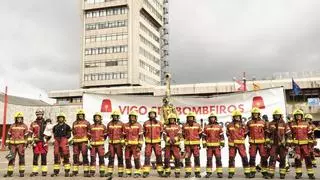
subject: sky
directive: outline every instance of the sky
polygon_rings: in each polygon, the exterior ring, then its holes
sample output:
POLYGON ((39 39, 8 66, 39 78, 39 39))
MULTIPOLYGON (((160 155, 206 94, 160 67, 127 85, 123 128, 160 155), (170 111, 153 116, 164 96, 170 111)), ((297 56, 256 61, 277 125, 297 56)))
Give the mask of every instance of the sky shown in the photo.
MULTIPOLYGON (((169 5, 170 47, 170 65, 169 70, 173 74, 174 84, 231 81, 233 77, 240 77, 245 71, 249 79, 253 77, 259 78, 270 77, 274 73, 319 70, 320 66, 320 1, 316 0, 301 1, 296 0, 190 0, 171 0, 169 5), (187 71, 190 76, 184 76, 187 71)), ((0 92, 8 84, 10 94, 36 98, 45 97, 46 91, 79 88, 80 50, 80 41, 81 25, 79 0, 33 0, 23 1, 1 0, 0 13, 0 21, 3 25, 0 29, 0 92)))

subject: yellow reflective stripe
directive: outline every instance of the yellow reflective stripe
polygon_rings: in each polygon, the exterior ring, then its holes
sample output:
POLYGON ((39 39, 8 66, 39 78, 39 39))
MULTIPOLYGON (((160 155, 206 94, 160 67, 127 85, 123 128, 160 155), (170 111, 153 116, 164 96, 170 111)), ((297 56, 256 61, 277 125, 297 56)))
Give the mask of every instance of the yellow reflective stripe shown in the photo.
POLYGON ((160 143, 161 141, 161 139, 160 138, 154 139, 151 140, 150 138, 146 138, 145 141, 147 143, 152 143, 150 142, 155 143, 160 143))
POLYGON ((78 172, 79 170, 79 166, 73 166, 73 171, 74 171, 78 172))
POLYGON ((95 171, 96 170, 96 166, 90 166, 90 171, 95 171))
MULTIPOLYGON (((180 141, 178 141, 173 144, 174 145, 180 145, 180 141)), ((167 145, 165 146, 169 146, 172 145, 168 142, 164 143, 167 145)))
POLYGON ((44 166, 41 167, 41 171, 43 172, 47 172, 48 171, 48 167, 44 165, 44 166))
POLYGON ((196 141, 185 141, 185 145, 200 145, 200 141, 198 140, 194 140, 196 141))
POLYGON ((109 126, 110 129, 116 129, 123 128, 123 126, 113 125, 114 126, 109 126))
POLYGON ((298 173, 302 173, 302 168, 296 168, 295 172, 298 173))
POLYGON ((206 130, 210 130, 217 131, 221 129, 219 128, 206 128, 206 130))
POLYGON ((293 140, 294 145, 295 144, 304 145, 309 143, 309 140, 293 140))
POLYGON ((222 173, 223 171, 222 167, 217 167, 216 170, 217 173, 222 173))
POLYGON ((126 142, 130 145, 138 145, 139 143, 139 141, 135 140, 136 141, 129 140, 126 142))
POLYGON ((166 168, 165 171, 165 173, 170 173, 171 172, 171 168, 166 168))
POLYGON ((23 144, 27 142, 24 140, 10 140, 9 143, 12 144, 23 144))
POLYGON ((118 170, 118 174, 119 172, 123 173, 124 172, 124 168, 123 167, 119 167, 118 170))
POLYGON ((307 125, 292 125, 293 128, 307 128, 309 126, 307 125))
POLYGON ((141 169, 136 169, 135 172, 135 174, 141 174, 141 169))
POLYGON ((281 168, 280 170, 280 174, 286 174, 286 169, 285 168, 281 168))
POLYGON ((91 145, 95 146, 98 145, 104 145, 104 141, 94 141, 96 142, 91 142, 91 145))
POLYGON ((197 126, 194 126, 190 127, 183 127, 186 129, 199 129, 201 128, 197 126))
POLYGON ((307 169, 307 174, 314 174, 314 170, 312 169, 307 169))
POLYGON ((265 143, 265 139, 250 139, 250 141, 248 142, 253 143, 265 143))
POLYGON ((84 127, 88 127, 88 125, 82 124, 81 124, 74 125, 74 128, 79 128, 80 126, 80 128, 84 127))
POLYGON ((148 124, 144 127, 152 127, 150 126, 155 127, 160 127, 160 125, 158 124, 154 124, 150 125, 152 124, 148 124))
POLYGON ((88 141, 88 138, 78 138, 80 139, 74 138, 73 141, 75 143, 85 142, 88 141))
POLYGON ((66 170, 70 170, 71 166, 70 164, 65 164, 64 167, 66 170))
POLYGON ((206 168, 206 172, 208 173, 212 173, 212 168, 206 168))
POLYGON ((143 168, 143 172, 149 173, 151 171, 151 167, 150 166, 146 166, 144 167, 143 168))
POLYGON ((60 169, 60 165, 58 164, 54 164, 53 169, 55 170, 59 170, 60 169))
POLYGON ((229 142, 228 145, 230 146, 234 146, 234 143, 233 142, 229 142))
POLYGON ((11 171, 10 172, 14 170, 14 166, 10 166, 12 165, 8 166, 7 171, 11 171))
POLYGON ((96 128, 91 128, 91 131, 104 130, 104 128, 100 127, 94 127, 96 128))
POLYGON ((256 172, 256 167, 250 167, 250 171, 252 172, 256 172))
POLYGON ((162 172, 163 171, 163 167, 161 166, 157 166, 156 168, 158 172, 162 172))
POLYGON ((84 171, 89 171, 90 167, 89 169, 89 166, 85 166, 83 167, 84 171))
POLYGON ((125 127, 125 129, 139 129, 141 127, 137 126, 131 126, 129 127, 125 127))
POLYGON ((32 172, 38 172, 39 168, 39 166, 35 165, 34 165, 32 169, 32 172))
POLYGON ((216 146, 220 146, 220 142, 214 142, 210 143, 206 143, 208 147, 209 145, 209 147, 213 146, 215 147, 216 146))
POLYGON ((180 168, 175 168, 175 172, 180 172, 180 168))
MULTIPOLYGON (((101 172, 105 171, 105 166, 104 165, 100 165, 99 167, 99 171, 103 171, 101 172)), ((112 171, 111 170, 111 172, 112 172, 112 171)))
POLYGON ((246 168, 244 168, 244 172, 246 173, 250 173, 250 168, 248 167, 246 168))
POLYGON ((195 167, 194 171, 196 172, 200 172, 200 167, 195 167))
POLYGON ((293 140, 292 139, 288 139, 287 142, 288 143, 293 143, 293 140))
POLYGON ((264 127, 266 125, 262 124, 250 124, 249 127, 264 127))
POLYGON ((24 165, 20 165, 19 167, 19 171, 25 171, 25 166, 24 165))
POLYGON ((268 173, 273 174, 275 173, 275 169, 269 168, 268 173))
POLYGON ((228 172, 230 173, 234 173, 235 172, 235 168, 228 168, 228 172))
POLYGON ((110 140, 109 138, 109 144, 118 144, 124 142, 121 140, 110 140))
POLYGON ((234 144, 244 144, 246 142, 243 140, 234 140, 234 142, 233 140, 234 144))
POLYGON ((131 174, 132 173, 132 169, 126 169, 125 172, 127 174, 131 174))
POLYGON ((187 172, 192 172, 192 168, 188 167, 186 167, 185 170, 187 172))
POLYGON ((309 140, 309 143, 314 143, 314 140, 309 140))

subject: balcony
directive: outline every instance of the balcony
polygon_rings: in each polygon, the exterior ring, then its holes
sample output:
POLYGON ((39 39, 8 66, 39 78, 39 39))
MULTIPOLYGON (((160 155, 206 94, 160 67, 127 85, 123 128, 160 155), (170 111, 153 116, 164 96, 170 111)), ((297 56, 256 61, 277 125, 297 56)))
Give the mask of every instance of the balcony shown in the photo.
POLYGON ((82 8, 84 10, 98 9, 108 7, 113 7, 127 5, 128 1, 129 0, 104 0, 104 2, 101 2, 101 0, 88 0, 84 2, 82 8))

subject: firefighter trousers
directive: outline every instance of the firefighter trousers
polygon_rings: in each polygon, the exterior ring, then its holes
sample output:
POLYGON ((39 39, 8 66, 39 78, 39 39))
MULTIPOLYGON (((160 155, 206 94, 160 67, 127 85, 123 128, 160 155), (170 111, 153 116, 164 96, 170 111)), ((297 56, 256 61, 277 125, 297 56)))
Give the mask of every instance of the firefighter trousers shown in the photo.
POLYGON ((246 152, 246 148, 244 144, 236 144, 233 146, 229 146, 229 171, 228 169, 229 174, 234 174, 235 172, 235 159, 237 152, 238 152, 241 157, 242 161, 243 169, 244 167, 244 172, 245 174, 250 173, 250 169, 249 167, 248 160, 246 152))
POLYGON ((268 162, 267 161, 267 154, 266 147, 264 143, 257 144, 255 143, 251 143, 249 148, 250 162, 249 160, 250 168, 251 173, 256 173, 256 158, 258 150, 261 158, 261 163, 262 173, 266 173, 267 171, 268 162))
POLYGON ((191 163, 191 157, 193 154, 194 160, 194 167, 195 165, 194 172, 196 173, 200 173, 200 146, 198 145, 187 145, 185 146, 186 156, 187 154, 185 161, 185 171, 186 173, 190 173, 192 172, 191 163))
POLYGON ((305 161, 306 166, 308 175, 313 175, 314 173, 313 169, 312 168, 312 163, 310 155, 310 153, 309 149, 308 144, 304 145, 296 145, 295 148, 295 152, 296 156, 295 161, 296 174, 302 174, 302 159, 306 160, 305 161))
POLYGON ((140 147, 139 149, 138 145, 127 145, 125 149, 125 154, 126 170, 126 174, 131 174, 132 172, 132 168, 131 159, 133 156, 135 167, 135 174, 141 174, 140 154, 140 147))
POLYGON ((44 174, 45 173, 48 171, 47 163, 47 159, 48 145, 46 144, 42 141, 37 141, 39 142, 36 142, 33 148, 33 165, 32 172, 34 173, 38 173, 39 169, 38 160, 39 162, 39 155, 41 158, 41 170, 44 174))
POLYGON ((145 158, 143 172, 146 173, 150 173, 151 167, 150 168, 150 163, 152 152, 153 151, 154 151, 156 158, 157 171, 160 173, 163 172, 162 152, 161 148, 161 144, 159 143, 146 143, 145 148, 145 158))
POLYGON ((96 166, 96 155, 98 155, 99 163, 99 171, 102 176, 105 172, 105 163, 104 156, 105 154, 104 145, 94 145, 96 146, 92 146, 90 152, 91 159, 90 166, 90 174, 95 174, 96 166))
POLYGON ((215 156, 216 162, 216 172, 218 173, 222 173, 222 167, 221 154, 221 150, 219 146, 215 147, 207 147, 207 163, 206 172, 208 173, 212 173, 212 163, 213 165, 212 161, 214 155, 215 156))
POLYGON ((73 146, 73 172, 78 173, 79 169, 80 158, 80 154, 82 154, 83 164, 83 166, 84 172, 88 172, 89 170, 88 150, 88 142, 81 142, 77 143, 74 143, 73 146))
POLYGON ((180 159, 181 161, 180 149, 178 145, 175 145, 171 146, 166 146, 165 149, 164 167, 164 169, 166 173, 170 173, 171 172, 170 163, 171 158, 174 157, 175 167, 175 173, 180 173, 180 159))
POLYGON ((66 174, 70 172, 71 165, 70 164, 70 154, 68 140, 66 137, 62 137, 60 138, 55 138, 54 145, 54 172, 55 174, 59 174, 60 171, 61 159, 63 159, 63 163, 66 174))
POLYGON ((123 150, 123 145, 119 143, 115 144, 109 144, 109 150, 110 154, 109 159, 107 172, 109 173, 113 173, 114 169, 114 164, 115 156, 117 156, 118 164, 118 173, 123 173, 124 169, 124 165, 123 150))
POLYGON ((269 174, 273 175, 275 174, 275 170, 276 162, 279 155, 279 162, 280 174, 285 175, 286 173, 286 154, 287 150, 286 147, 277 145, 272 145, 270 151, 269 167, 268 172, 269 174))
POLYGON ((13 174, 14 166, 17 153, 19 157, 19 173, 24 173, 25 171, 25 144, 12 144, 8 146, 10 150, 13 154, 13 158, 8 162, 8 166, 7 173, 8 175, 12 175, 13 174))

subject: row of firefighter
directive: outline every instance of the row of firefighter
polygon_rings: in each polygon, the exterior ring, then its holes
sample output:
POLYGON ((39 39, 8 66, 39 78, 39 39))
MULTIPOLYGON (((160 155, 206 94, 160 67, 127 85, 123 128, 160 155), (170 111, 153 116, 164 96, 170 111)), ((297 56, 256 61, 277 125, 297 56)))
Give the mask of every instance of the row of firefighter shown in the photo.
POLYGON ((15 123, 10 126, 6 143, 11 151, 7 157, 9 161, 7 172, 4 177, 12 177, 16 155, 19 157, 19 176, 24 178, 25 166, 25 148, 29 146, 33 147, 33 166, 31 176, 37 176, 40 170, 43 176, 47 176, 48 169, 47 162, 48 142, 52 136, 54 143, 54 161, 52 177, 58 176, 62 165, 64 166, 65 176, 77 176, 81 165, 85 177, 93 177, 96 173, 96 165, 99 165, 99 173, 101 177, 112 177, 114 172, 115 158, 117 157, 117 173, 119 177, 127 177, 132 175, 137 178, 141 177, 148 177, 152 169, 151 162, 151 155, 153 151, 156 158, 156 171, 160 177, 169 177, 173 169, 175 177, 180 177, 180 169, 184 165, 186 178, 191 177, 193 169, 195 177, 201 178, 200 157, 205 155, 200 153, 201 147, 206 149, 206 173, 205 177, 210 178, 216 171, 218 178, 223 178, 223 174, 221 154, 221 149, 227 146, 229 154, 228 166, 228 178, 232 178, 235 173, 235 156, 239 153, 246 178, 254 178, 257 170, 256 165, 257 151, 261 158, 261 172, 264 178, 274 178, 276 161, 280 162, 279 169, 281 179, 285 178, 286 172, 286 158, 289 147, 294 149, 294 163, 297 180, 302 177, 302 161, 304 160, 309 178, 314 179, 313 163, 316 163, 313 151, 315 144, 314 131, 318 128, 311 123, 312 116, 300 110, 293 111, 293 121, 285 122, 283 118, 283 114, 280 109, 274 109, 272 121, 266 122, 260 116, 260 108, 252 108, 251 113, 251 120, 246 123, 242 122, 242 113, 238 110, 232 111, 232 121, 223 127, 218 121, 217 115, 213 112, 208 116, 208 123, 203 128, 196 120, 196 115, 193 111, 187 114, 187 122, 181 125, 177 124, 177 116, 173 114, 168 114, 168 124, 164 125, 158 120, 156 111, 152 108, 148 114, 149 120, 145 121, 143 125, 137 122, 138 114, 135 110, 129 113, 129 123, 124 123, 120 120, 121 114, 117 110, 111 113, 111 120, 106 126, 102 122, 102 116, 99 112, 92 115, 95 123, 91 124, 86 120, 84 110, 79 110, 71 128, 66 122, 66 117, 64 113, 57 114, 57 122, 54 126, 43 118, 44 111, 40 109, 36 111, 36 120, 28 127, 23 122, 23 112, 15 113, 15 123), (73 147, 73 164, 71 168, 69 145, 73 147), (142 147, 144 150, 144 165, 142 166, 140 160, 142 147), (108 152, 104 148, 106 139, 108 143, 108 152), (249 159, 247 155, 247 144, 249 144, 249 159), (215 157, 215 172, 213 168, 213 157, 215 157), (244 143, 248 135, 249 143, 244 143), (191 166, 192 155, 194 167, 191 166), (105 164, 105 159, 108 159, 108 164, 105 164), (41 159, 41 166, 39 166, 39 159, 41 159), (174 167, 170 166, 173 161, 174 167), (82 154, 82 161, 79 160, 82 154))

